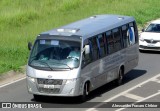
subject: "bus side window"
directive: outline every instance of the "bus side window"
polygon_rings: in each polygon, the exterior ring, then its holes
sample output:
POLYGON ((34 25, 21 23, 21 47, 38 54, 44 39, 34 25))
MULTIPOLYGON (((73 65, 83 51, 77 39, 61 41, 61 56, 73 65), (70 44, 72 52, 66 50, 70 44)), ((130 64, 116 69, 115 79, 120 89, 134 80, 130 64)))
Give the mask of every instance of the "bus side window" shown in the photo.
POLYGON ((105 49, 104 47, 105 51, 106 56, 108 53, 107 42, 106 33, 103 33, 104 45, 105 49))
POLYGON ((97 38, 96 37, 93 37, 92 36, 91 41, 93 48, 93 55, 92 53, 93 57, 93 61, 99 59, 99 51, 97 42, 97 38))
POLYGON ((111 31, 107 31, 109 32, 106 32, 107 45, 107 49, 109 55, 110 54, 114 52, 114 41, 111 31))
MULTIPOLYGON (((93 48, 91 47, 93 47, 91 42, 92 41, 88 40, 88 44, 85 44, 90 46, 90 53, 89 54, 85 54, 85 50, 83 53, 82 58, 82 67, 83 67, 90 63, 91 61, 92 63, 93 53, 93 48)), ((85 46, 84 44, 83 49, 85 46)))
POLYGON ((106 48, 105 44, 106 42, 105 41, 106 37, 105 39, 104 34, 100 34, 102 35, 98 35, 99 44, 100 44, 101 53, 101 57, 104 57, 106 53, 106 49, 104 48, 106 48))
POLYGON ((122 27, 122 33, 123 45, 124 49, 125 48, 129 46, 129 42, 128 31, 128 27, 129 26, 125 25, 123 26, 122 27))
POLYGON ((90 51, 90 58, 92 62, 93 56, 93 46, 91 40, 89 38, 88 43, 89 41, 90 51))
POLYGON ((114 47, 115 51, 117 51, 121 49, 121 34, 119 29, 117 28, 112 31, 113 32, 114 40, 114 47))
POLYGON ((138 31, 137 27, 136 22, 132 22, 134 23, 134 27, 135 37, 135 43, 139 42, 138 41, 138 31))

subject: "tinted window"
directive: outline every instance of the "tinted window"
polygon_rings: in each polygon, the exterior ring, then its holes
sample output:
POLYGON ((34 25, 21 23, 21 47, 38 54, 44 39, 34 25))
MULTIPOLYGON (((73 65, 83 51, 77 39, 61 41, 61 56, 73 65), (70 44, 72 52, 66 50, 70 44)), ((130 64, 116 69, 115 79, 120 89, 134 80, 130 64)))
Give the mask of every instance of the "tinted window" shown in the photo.
POLYGON ((137 44, 138 40, 138 31, 137 27, 136 22, 134 22, 134 27, 135 37, 135 41, 137 44))
POLYGON ((92 46, 93 47, 90 40, 85 40, 89 42, 87 43, 83 46, 84 49, 85 45, 89 45, 90 47, 90 53, 89 54, 85 54, 85 50, 83 53, 82 58, 82 68, 88 64, 92 61, 92 59, 93 55, 92 57, 93 50, 92 46))
POLYGON ((99 58, 99 51, 97 42, 97 38, 95 37, 94 37, 90 39, 93 47, 93 55, 92 53, 93 57, 93 60, 95 60, 99 58))
POLYGON ((111 31, 107 31, 109 32, 106 32, 106 36, 107 42, 108 53, 110 54, 114 52, 114 41, 111 31))
POLYGON ((117 28, 112 31, 113 32, 114 40, 114 47, 115 51, 117 51, 121 49, 121 34, 119 29, 117 28))
POLYGON ((122 33, 123 45, 124 49, 125 48, 129 46, 129 40, 128 31, 128 27, 129 26, 125 25, 123 26, 122 27, 122 33))
POLYGON ((99 41, 100 45, 101 55, 101 57, 104 57, 106 53, 106 49, 105 45, 106 41, 105 39, 106 39, 104 36, 104 34, 102 34, 98 36, 99 41))

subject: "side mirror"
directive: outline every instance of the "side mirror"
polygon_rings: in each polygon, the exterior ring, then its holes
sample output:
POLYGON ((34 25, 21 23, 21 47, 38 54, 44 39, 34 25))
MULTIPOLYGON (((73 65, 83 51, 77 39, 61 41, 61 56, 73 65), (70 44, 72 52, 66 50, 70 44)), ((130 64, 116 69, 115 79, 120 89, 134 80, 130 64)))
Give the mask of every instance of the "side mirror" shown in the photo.
POLYGON ((31 50, 32 48, 32 43, 30 42, 28 42, 28 50, 31 50))
POLYGON ((90 46, 89 45, 85 45, 84 50, 85 51, 85 55, 89 54, 90 52, 90 46))
POLYGON ((142 32, 144 32, 144 29, 142 29, 142 32))

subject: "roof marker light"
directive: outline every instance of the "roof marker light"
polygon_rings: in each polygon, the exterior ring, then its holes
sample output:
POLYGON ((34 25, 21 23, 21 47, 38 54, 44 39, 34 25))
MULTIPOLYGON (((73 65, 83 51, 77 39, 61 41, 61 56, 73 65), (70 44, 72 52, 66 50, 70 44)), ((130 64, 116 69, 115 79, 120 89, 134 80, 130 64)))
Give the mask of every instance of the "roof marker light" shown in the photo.
POLYGON ((58 32, 64 32, 64 29, 57 29, 58 32))
POLYGON ((96 18, 96 16, 91 16, 90 19, 92 19, 96 18))
POLYGON ((119 20, 123 20, 125 18, 123 17, 118 17, 119 20))
POLYGON ((57 29, 58 32, 64 32, 75 33, 80 30, 78 29, 57 29))
POLYGON ((68 30, 68 32, 75 33, 80 29, 74 29, 72 30, 68 30))

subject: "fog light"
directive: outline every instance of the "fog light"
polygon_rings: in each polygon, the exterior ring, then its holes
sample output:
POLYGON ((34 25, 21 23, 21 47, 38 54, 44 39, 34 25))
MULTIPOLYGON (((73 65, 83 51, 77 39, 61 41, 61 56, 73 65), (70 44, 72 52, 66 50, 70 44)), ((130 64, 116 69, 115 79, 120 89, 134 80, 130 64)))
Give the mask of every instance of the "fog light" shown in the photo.
POLYGON ((29 88, 29 92, 32 92, 32 90, 33 89, 29 88))
POLYGON ((70 91, 70 94, 73 94, 74 93, 74 89, 73 87, 70 91))

